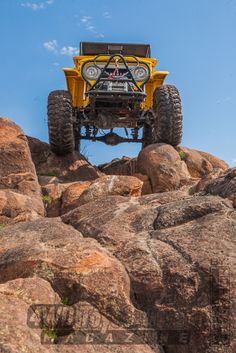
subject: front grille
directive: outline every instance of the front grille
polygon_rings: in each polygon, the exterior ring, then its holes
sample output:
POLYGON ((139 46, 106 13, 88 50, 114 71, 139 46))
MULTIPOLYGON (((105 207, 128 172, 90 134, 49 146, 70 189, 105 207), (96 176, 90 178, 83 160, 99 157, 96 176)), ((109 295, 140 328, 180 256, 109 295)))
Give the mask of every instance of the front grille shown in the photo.
POLYGON ((102 83, 103 84, 99 87, 99 91, 100 90, 111 92, 127 92, 132 91, 130 87, 127 82, 121 81, 122 82, 116 81, 106 81, 102 83))

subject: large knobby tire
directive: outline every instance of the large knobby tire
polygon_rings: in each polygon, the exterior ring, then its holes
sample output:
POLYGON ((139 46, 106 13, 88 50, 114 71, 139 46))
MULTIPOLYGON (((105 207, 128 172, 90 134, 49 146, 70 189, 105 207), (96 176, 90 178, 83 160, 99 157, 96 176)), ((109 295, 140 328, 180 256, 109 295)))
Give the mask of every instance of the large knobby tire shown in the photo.
POLYGON ((60 155, 64 155, 73 152, 75 148, 74 130, 73 127, 73 113, 71 101, 71 97, 68 91, 61 91, 54 91, 49 94, 48 101, 48 121, 49 139, 51 150, 55 153, 60 155))
POLYGON ((163 142, 171 145, 176 146, 180 144, 182 139, 183 121, 182 108, 181 103, 181 99, 178 91, 176 87, 172 85, 166 85, 160 87, 155 90, 153 98, 153 108, 155 116, 155 119, 152 125, 148 125, 144 126, 143 137, 143 147, 153 143, 159 143, 163 142))

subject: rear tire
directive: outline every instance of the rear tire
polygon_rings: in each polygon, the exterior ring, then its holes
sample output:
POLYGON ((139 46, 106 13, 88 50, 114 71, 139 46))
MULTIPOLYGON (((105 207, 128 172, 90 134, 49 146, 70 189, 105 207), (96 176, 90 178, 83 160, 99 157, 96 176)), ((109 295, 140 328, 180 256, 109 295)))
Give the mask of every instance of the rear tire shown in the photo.
POLYGON ((181 99, 178 91, 176 87, 172 85, 167 85, 159 87, 155 90, 153 100, 153 108, 155 115, 155 119, 152 125, 148 125, 144 126, 143 135, 144 142, 143 143, 143 147, 153 143, 159 143, 161 142, 176 146, 181 143, 182 137, 182 131, 183 119, 182 112, 181 99))
POLYGON ((71 97, 68 91, 64 91, 54 91, 49 94, 48 101, 48 123, 49 137, 50 147, 53 152, 60 155, 64 155, 73 152, 75 148, 74 129, 73 113, 71 101, 71 97))

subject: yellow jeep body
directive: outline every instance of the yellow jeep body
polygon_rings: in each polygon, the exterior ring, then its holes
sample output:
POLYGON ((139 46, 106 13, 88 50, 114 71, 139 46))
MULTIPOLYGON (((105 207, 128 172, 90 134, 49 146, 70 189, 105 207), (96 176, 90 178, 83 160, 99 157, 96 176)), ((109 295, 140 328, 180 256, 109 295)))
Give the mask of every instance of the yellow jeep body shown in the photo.
POLYGON ((182 134, 182 113, 181 100, 178 90, 175 86, 164 84, 165 77, 170 73, 166 71, 158 71, 156 67, 158 60, 151 57, 151 47, 147 44, 127 44, 95 42, 80 42, 80 54, 74 57, 74 68, 64 68, 67 86, 67 90, 54 91, 49 94, 48 101, 48 116, 49 138, 52 151, 58 154, 66 154, 80 149, 80 141, 85 140, 102 142, 108 145, 114 146, 121 143, 134 142, 142 143, 142 147, 155 143, 163 142, 176 146, 181 142, 182 134), (123 129, 123 134, 119 132, 123 129))
MULTIPOLYGON (((76 56, 73 58, 74 62, 74 68, 63 68, 65 74, 68 91, 70 92, 72 99, 72 104, 74 108, 82 109, 87 107, 90 103, 89 96, 86 96, 85 93, 88 89, 88 85, 83 78, 81 72, 83 65, 95 59, 96 55, 88 56, 90 55, 83 55, 79 56, 76 56)), ((153 94, 156 88, 162 86, 166 77, 170 73, 167 71, 154 71, 157 64, 157 59, 153 58, 136 57, 140 64, 144 63, 148 65, 150 69, 150 78, 145 85, 146 98, 141 104, 142 109, 145 110, 152 108, 153 104, 153 94)), ((108 61, 109 57, 108 55, 100 56, 100 60, 104 61, 104 65, 108 61)), ((130 63, 134 62, 133 56, 123 56, 130 63)), ((138 84, 142 84, 139 81, 138 84)), ((90 83, 93 84, 92 80, 90 83)))

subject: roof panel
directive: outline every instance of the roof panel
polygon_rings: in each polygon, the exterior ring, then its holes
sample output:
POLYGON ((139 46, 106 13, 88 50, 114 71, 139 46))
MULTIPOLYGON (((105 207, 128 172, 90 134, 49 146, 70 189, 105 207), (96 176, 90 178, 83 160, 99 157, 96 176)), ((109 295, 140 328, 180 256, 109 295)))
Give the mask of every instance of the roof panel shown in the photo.
POLYGON ((138 44, 116 43, 109 43, 89 42, 81 42, 80 45, 80 55, 88 55, 109 54, 117 54, 119 53, 123 55, 132 55, 140 57, 150 57, 150 45, 146 44, 138 44))

